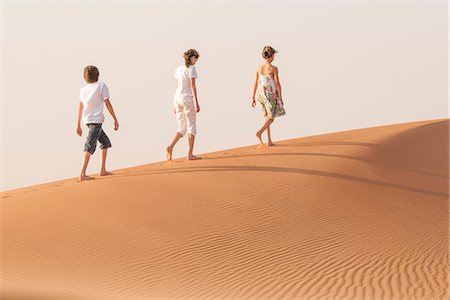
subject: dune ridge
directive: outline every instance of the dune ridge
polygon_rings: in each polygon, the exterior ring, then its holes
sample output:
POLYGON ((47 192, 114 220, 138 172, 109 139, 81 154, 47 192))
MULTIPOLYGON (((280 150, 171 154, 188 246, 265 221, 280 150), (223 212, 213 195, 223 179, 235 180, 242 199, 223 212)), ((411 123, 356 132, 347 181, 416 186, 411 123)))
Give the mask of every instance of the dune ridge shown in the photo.
POLYGON ((281 141, 274 147, 259 149, 251 146, 205 154, 202 160, 193 162, 177 159, 173 163, 161 162, 114 171, 115 175, 81 183, 71 179, 1 193, 2 218, 2 299, 312 299, 448 299, 448 241, 449 119, 441 119, 374 127, 281 141))

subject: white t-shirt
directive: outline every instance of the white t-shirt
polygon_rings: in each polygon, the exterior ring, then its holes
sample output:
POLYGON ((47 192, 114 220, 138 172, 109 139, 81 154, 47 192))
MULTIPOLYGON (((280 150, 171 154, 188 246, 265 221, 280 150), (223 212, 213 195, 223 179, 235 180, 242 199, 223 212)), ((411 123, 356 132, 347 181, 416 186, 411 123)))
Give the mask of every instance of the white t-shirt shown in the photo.
POLYGON ((80 99, 84 107, 83 112, 82 119, 85 124, 94 123, 103 123, 104 121, 103 106, 104 108, 104 101, 110 97, 109 90, 105 83, 101 82, 87 83, 80 91, 80 99))
POLYGON ((177 89, 175 93, 175 96, 193 96, 192 93, 190 83, 190 78, 198 78, 196 68, 195 66, 191 66, 187 67, 185 65, 181 65, 175 69, 174 76, 178 81, 178 84, 177 89))

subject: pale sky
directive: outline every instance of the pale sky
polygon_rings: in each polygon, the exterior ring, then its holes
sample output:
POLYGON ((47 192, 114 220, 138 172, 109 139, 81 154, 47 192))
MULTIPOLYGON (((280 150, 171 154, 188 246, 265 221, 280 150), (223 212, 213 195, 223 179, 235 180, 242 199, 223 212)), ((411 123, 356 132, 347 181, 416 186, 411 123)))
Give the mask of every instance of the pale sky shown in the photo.
MULTIPOLYGON (((198 116, 196 154, 256 144, 254 134, 264 121, 260 108, 251 109, 252 86, 256 67, 263 62, 259 53, 266 44, 279 51, 273 64, 279 68, 286 114, 275 121, 272 131, 274 141, 358 128, 420 120, 448 117, 448 1, 249 1, 173 1, 169 2, 127 1, 2 1, 1 117, 2 127, 1 189, 6 190, 78 176, 86 131, 80 139, 75 133, 79 89, 84 85, 82 72, 85 65, 94 64, 100 69, 100 80, 108 85, 121 128, 114 133, 112 119, 105 109, 106 120, 104 127, 112 142, 108 164, 110 170, 165 160, 164 148, 170 142, 177 127, 172 105, 175 83, 172 70, 183 62, 182 53, 193 47, 201 53, 197 66, 199 77, 197 81, 199 99, 202 110, 198 116)), ((174 157, 186 156, 188 143, 185 139, 177 145, 174 157)), ((90 161, 88 174, 99 170, 99 150, 90 161)))

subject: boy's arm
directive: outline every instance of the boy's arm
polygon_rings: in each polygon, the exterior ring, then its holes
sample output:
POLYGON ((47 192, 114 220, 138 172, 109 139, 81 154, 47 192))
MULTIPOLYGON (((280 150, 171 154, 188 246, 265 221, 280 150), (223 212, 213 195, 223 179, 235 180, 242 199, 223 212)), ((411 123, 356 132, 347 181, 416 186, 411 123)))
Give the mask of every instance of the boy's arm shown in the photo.
POLYGON ((114 120, 114 130, 118 130, 119 126, 119 124, 116 116, 114 112, 114 110, 110 101, 109 98, 105 100, 105 104, 107 108, 114 120))
POLYGON ((79 136, 83 135, 82 134, 81 123, 81 118, 83 109, 83 105, 81 101, 79 101, 79 104, 77 116, 77 129, 76 131, 79 136))
POLYGON ((278 68, 274 68, 274 78, 276 85, 276 90, 282 104, 283 104, 281 89, 281 86, 279 78, 278 68))
POLYGON ((195 78, 190 78, 190 84, 192 92, 195 98, 196 104, 196 111, 198 112, 200 111, 200 107, 198 102, 197 91, 195 82, 195 78))

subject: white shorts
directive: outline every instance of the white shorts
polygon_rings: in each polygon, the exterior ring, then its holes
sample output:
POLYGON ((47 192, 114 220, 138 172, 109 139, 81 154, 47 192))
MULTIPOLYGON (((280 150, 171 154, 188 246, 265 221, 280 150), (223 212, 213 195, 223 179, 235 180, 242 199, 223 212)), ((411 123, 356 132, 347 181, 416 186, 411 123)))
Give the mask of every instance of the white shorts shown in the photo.
POLYGON ((174 102, 174 106, 178 125, 178 131, 183 137, 187 133, 196 136, 196 110, 193 98, 193 96, 175 96, 174 102))

